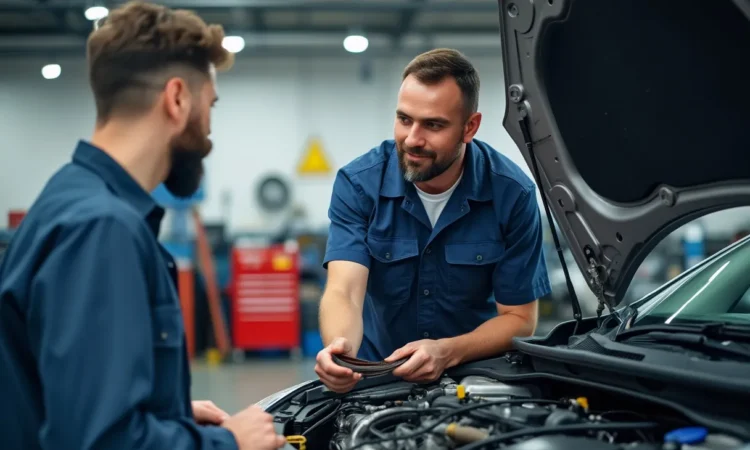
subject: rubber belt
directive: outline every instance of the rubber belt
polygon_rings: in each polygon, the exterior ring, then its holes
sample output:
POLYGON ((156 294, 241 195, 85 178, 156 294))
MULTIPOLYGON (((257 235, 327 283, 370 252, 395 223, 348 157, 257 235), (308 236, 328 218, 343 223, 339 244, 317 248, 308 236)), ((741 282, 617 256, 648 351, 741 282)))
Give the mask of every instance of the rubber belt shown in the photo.
POLYGON ((364 378, 369 378, 391 374, 394 369, 406 362, 409 358, 405 358, 389 363, 384 361, 374 362, 350 357, 343 355, 337 355, 333 354, 332 357, 333 362, 340 366, 348 368, 354 371, 354 372, 362 374, 364 378))

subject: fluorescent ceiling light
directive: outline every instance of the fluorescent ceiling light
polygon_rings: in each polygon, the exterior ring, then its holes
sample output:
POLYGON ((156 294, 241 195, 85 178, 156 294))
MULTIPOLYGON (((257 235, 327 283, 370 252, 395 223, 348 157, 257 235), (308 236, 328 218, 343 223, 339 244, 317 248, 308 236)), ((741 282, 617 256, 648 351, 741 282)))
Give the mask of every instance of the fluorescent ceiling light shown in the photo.
POLYGON ((87 20, 94 21, 107 17, 109 11, 106 7, 100 6, 92 6, 85 10, 84 14, 87 20))
POLYGON ((48 80, 55 79, 59 77, 61 73, 61 66, 57 64, 48 64, 43 67, 41 72, 43 77, 48 80))
POLYGON ((345 38, 343 44, 346 51, 353 53, 362 53, 368 48, 369 42, 367 38, 363 36, 359 35, 350 35, 345 38))
POLYGON ((245 46, 245 40, 240 36, 225 36, 222 42, 222 46, 228 51, 232 53, 237 53, 243 50, 245 46))

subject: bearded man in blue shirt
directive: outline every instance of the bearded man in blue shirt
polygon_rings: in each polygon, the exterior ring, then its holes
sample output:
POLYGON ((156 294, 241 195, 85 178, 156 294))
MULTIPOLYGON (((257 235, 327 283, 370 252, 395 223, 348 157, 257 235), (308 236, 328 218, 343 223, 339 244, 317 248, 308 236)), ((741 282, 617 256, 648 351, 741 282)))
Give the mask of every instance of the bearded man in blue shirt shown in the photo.
POLYGON ((537 322, 539 298, 551 292, 543 254, 543 232, 534 183, 518 166, 487 144, 474 138, 483 116, 478 112, 479 78, 472 64, 459 52, 449 49, 437 49, 418 56, 406 67, 398 97, 393 140, 387 140, 337 171, 329 212, 331 222, 324 264, 328 271, 328 281, 320 306, 320 328, 326 348, 319 353, 315 370, 322 382, 334 392, 350 391, 362 375, 332 362, 333 353, 372 361, 409 359, 392 373, 409 381, 433 381, 446 369, 466 362, 496 355, 510 349, 512 337, 533 335, 537 322))

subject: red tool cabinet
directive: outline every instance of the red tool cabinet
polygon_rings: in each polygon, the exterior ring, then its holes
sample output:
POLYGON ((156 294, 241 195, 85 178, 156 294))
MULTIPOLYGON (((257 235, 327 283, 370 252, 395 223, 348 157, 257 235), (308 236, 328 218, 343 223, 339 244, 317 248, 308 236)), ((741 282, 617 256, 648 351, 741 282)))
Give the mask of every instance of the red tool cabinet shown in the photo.
POLYGON ((299 284, 299 251, 295 241, 293 244, 285 244, 262 247, 236 245, 232 252, 231 268, 232 272, 230 286, 232 301, 231 313, 233 344, 234 350, 298 350, 300 345, 299 284))

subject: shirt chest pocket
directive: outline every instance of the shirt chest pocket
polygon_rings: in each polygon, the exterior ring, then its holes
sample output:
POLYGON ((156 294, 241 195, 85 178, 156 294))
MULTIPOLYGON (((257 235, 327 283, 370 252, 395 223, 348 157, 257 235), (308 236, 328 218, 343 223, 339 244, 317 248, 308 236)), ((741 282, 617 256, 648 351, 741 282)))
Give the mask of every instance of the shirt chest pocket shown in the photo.
POLYGON ((450 299, 465 304, 480 304, 485 303, 492 293, 493 289, 494 273, 496 265, 501 262, 504 252, 504 246, 502 242, 492 241, 490 242, 482 242, 451 244, 445 245, 445 265, 441 275, 445 292, 450 299))
POLYGON ((155 305, 152 310, 152 321, 154 368, 154 384, 152 396, 154 410, 166 415, 175 413, 181 406, 182 387, 181 383, 184 353, 184 342, 183 337, 184 333, 182 312, 179 307, 171 304, 165 305, 155 305))
POLYGON ((399 238, 380 238, 368 236, 367 244, 372 258, 368 283, 369 291, 379 300, 385 301, 391 304, 403 304, 409 300, 413 283, 418 269, 418 261, 419 249, 417 239, 399 238))

